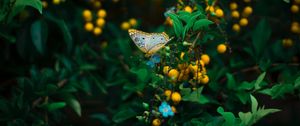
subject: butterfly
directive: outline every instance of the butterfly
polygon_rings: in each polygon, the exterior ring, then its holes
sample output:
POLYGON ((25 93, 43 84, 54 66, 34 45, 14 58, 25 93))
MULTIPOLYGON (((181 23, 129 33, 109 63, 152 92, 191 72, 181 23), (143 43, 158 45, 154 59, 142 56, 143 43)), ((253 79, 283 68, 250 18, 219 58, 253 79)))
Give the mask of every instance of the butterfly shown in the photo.
POLYGON ((160 33, 149 33, 141 31, 134 29, 129 29, 128 31, 129 35, 135 44, 142 52, 146 53, 146 56, 149 56, 155 53, 171 40, 168 35, 164 32, 160 33))

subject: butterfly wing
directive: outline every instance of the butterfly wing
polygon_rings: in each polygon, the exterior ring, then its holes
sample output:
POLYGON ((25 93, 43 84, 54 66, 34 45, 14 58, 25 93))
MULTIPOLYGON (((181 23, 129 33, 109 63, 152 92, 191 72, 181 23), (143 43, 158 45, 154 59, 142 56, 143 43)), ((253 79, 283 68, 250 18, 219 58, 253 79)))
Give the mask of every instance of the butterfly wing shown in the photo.
POLYGON ((129 35, 134 42, 135 44, 142 52, 147 53, 148 51, 146 44, 147 42, 148 44, 149 38, 149 33, 144 32, 137 30, 133 29, 129 29, 129 31, 128 29, 129 35))
POLYGON ((166 44, 170 41, 169 37, 166 33, 162 32, 164 33, 151 33, 149 38, 150 40, 150 42, 147 42, 146 45, 147 52, 148 54, 152 54, 156 52, 160 49, 166 44))

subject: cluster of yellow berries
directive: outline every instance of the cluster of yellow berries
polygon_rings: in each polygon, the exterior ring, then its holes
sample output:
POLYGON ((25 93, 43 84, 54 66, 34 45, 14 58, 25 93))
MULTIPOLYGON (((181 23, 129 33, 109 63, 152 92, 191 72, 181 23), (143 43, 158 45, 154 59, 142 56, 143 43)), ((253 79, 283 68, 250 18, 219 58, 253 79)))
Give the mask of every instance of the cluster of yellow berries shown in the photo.
POLYGON ((120 26, 122 30, 126 30, 125 31, 133 27, 136 27, 137 25, 137 20, 135 18, 131 18, 127 21, 122 22, 120 26))
POLYGON ((91 21, 93 21, 93 14, 91 10, 87 9, 85 9, 84 11, 83 9, 82 15, 85 21, 84 29, 89 32, 93 32, 93 34, 97 36, 101 34, 102 34, 102 28, 104 27, 105 23, 105 19, 104 19, 106 16, 107 15, 105 10, 103 9, 99 9, 97 12, 97 19, 95 20, 95 24, 91 21))
MULTIPOLYGON (((290 29, 292 33, 294 33, 299 34, 300 32, 300 26, 298 22, 295 21, 291 23, 291 25, 290 29)), ((299 8, 300 0, 294 0, 294 2, 290 9, 292 13, 297 14, 299 13, 299 8)))
MULTIPOLYGON (((189 79, 189 83, 191 83, 193 87, 194 87, 198 86, 195 84, 206 84, 209 82, 209 78, 206 72, 206 70, 205 65, 209 64, 210 60, 210 57, 206 54, 201 55, 201 57, 202 58, 189 64, 186 63, 178 64, 177 68, 172 68, 169 66, 164 66, 163 69, 163 73, 169 77, 171 81, 171 82, 184 81, 188 81, 189 79)), ((182 51, 180 58, 183 59, 184 54, 185 55, 182 51)))
MULTIPOLYGON (((164 91, 164 96, 166 96, 166 100, 170 100, 171 99, 175 105, 179 103, 182 99, 182 98, 179 92, 172 92, 172 91, 168 89, 164 91)), ((152 120, 152 126, 160 126, 161 124, 161 120, 158 118, 156 118, 152 120)), ((173 113, 177 113, 176 107, 175 106, 171 106, 171 109, 173 113)))
MULTIPOLYGON (((58 5, 66 1, 67 0, 52 0, 52 4, 54 5, 58 5)), ((42 3, 43 8, 47 8, 48 6, 48 2, 45 0, 43 0, 42 3)))
MULTIPOLYGON (((240 31, 242 25, 243 26, 247 26, 249 22, 248 19, 248 18, 253 12, 253 10, 251 6, 247 6, 243 8, 242 14, 240 16, 240 12, 238 10, 238 4, 235 2, 231 2, 229 6, 229 7, 231 11, 231 17, 237 19, 239 19, 239 22, 234 24, 233 23, 232 29, 233 31, 238 32, 240 31)), ((244 0, 245 3, 249 3, 252 1, 250 0, 244 0)))
POLYGON ((215 15, 215 16, 220 18, 224 17, 224 11, 219 7, 218 6, 216 7, 208 5, 208 4, 207 2, 206 12, 210 12, 210 14, 215 15))

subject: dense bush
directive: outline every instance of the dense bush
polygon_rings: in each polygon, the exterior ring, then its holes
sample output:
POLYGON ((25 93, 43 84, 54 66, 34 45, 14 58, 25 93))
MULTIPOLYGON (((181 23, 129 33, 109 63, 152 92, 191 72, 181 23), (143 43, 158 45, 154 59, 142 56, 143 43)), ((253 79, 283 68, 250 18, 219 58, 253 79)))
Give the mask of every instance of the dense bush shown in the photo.
POLYGON ((299 16, 300 0, 159 0, 29 0, 0 0, 0 39, 1 51, 0 68, 1 72, 0 87, 0 125, 7 125, 99 125, 153 125, 216 126, 223 125, 228 126, 237 125, 241 126, 260 125, 299 125, 299 107, 287 108, 299 104, 300 79, 299 66, 299 37, 300 33, 299 16))

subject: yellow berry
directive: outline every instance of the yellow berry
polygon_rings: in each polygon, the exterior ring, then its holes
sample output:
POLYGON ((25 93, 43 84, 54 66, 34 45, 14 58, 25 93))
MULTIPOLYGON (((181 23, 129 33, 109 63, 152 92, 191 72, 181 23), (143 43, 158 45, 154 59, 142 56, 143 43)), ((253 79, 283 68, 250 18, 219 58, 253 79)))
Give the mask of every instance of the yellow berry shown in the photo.
POLYGON ((174 25, 173 24, 172 19, 171 21, 170 17, 167 17, 166 20, 166 24, 170 26, 174 25))
POLYGON ((52 0, 52 2, 55 6, 56 5, 60 4, 61 0, 52 0))
POLYGON ((174 69, 171 69, 168 74, 169 77, 174 80, 177 79, 177 78, 179 74, 178 70, 174 69))
POLYGON ((137 24, 137 20, 133 18, 129 19, 129 22, 131 26, 136 26, 137 24))
POLYGON ((225 53, 227 49, 227 46, 224 44, 219 44, 217 47, 217 52, 223 54, 221 53, 225 53))
POLYGON ((245 3, 247 3, 251 2, 251 0, 244 0, 245 3))
POLYGON ((181 52, 180 57, 181 60, 183 60, 185 53, 183 52, 181 52))
POLYGON ((170 67, 168 66, 164 66, 163 68, 163 72, 164 74, 168 74, 168 72, 170 69, 170 67))
POLYGON ((240 25, 238 24, 234 24, 232 27, 233 31, 238 32, 240 31, 240 25))
POLYGON ((292 5, 291 8, 290 8, 292 13, 298 13, 299 11, 299 6, 297 5, 292 5))
POLYGON ((248 6, 244 8, 243 13, 245 16, 250 16, 248 15, 252 14, 253 10, 251 6, 248 6))
POLYGON ((239 23, 241 26, 247 26, 248 24, 248 19, 246 18, 242 18, 239 23))
POLYGON ((186 6, 184 9, 184 11, 191 13, 192 12, 192 8, 190 6, 186 6))
POLYGON ((43 8, 47 8, 48 6, 48 5, 47 1, 42 1, 42 4, 43 8))
POLYGON ((217 17, 223 17, 224 15, 224 13, 222 9, 216 9, 216 11, 215 12, 217 17))
POLYGON ((206 9, 206 11, 214 12, 214 10, 215 10, 213 6, 207 6, 206 9))
POLYGON ((160 126, 161 124, 161 123, 160 119, 154 119, 152 122, 152 126, 160 126))
POLYGON ((172 111, 175 113, 177 113, 177 111, 175 107, 176 106, 171 106, 172 111))
POLYGON ((238 4, 234 2, 230 3, 230 9, 232 10, 236 10, 238 8, 238 4))
POLYGON ((203 75, 200 82, 203 84, 207 84, 209 81, 209 77, 207 75, 203 75))
POLYGON ((209 64, 210 60, 210 58, 207 54, 203 54, 202 56, 201 54, 201 59, 205 64, 209 64))
POLYGON ((173 92, 171 95, 171 100, 175 103, 179 103, 181 101, 181 97, 180 93, 176 92, 173 92))
POLYGON ((282 41, 282 45, 287 48, 292 46, 293 44, 293 40, 289 38, 284 39, 282 41))
POLYGON ((98 18, 96 21, 97 26, 102 27, 104 26, 105 22, 106 21, 102 18, 98 18))
POLYGON ((183 64, 178 64, 178 68, 181 70, 183 70, 187 68, 189 66, 185 63, 181 63, 183 64))
POLYGON ((86 23, 84 27, 86 31, 92 31, 94 27, 94 26, 91 22, 87 22, 89 23, 86 23))
POLYGON ((296 33, 300 33, 300 29, 299 24, 298 22, 292 22, 291 27, 291 32, 296 33))
POLYGON ((95 8, 100 8, 101 6, 101 2, 99 1, 95 1, 93 5, 94 5, 95 8))
POLYGON ((98 17, 101 18, 105 18, 106 16, 106 11, 104 9, 100 9, 97 13, 98 17))
POLYGON ((199 60, 197 60, 196 63, 197 66, 200 65, 202 66, 200 67, 204 67, 205 64, 203 60, 201 59, 199 60), (201 64, 199 64, 199 63, 200 63, 201 64))
POLYGON ((93 33, 95 33, 93 34, 97 36, 100 35, 102 33, 102 29, 99 27, 95 27, 93 33))
POLYGON ((170 90, 165 90, 164 93, 165 96, 170 97, 172 93, 172 91, 170 90))
POLYGON ((82 14, 83 18, 87 21, 91 21, 92 19, 92 14, 90 10, 87 9, 83 11, 82 14))
POLYGON ((233 11, 232 10, 231 15, 233 18, 237 18, 237 20, 240 16, 239 12, 237 11, 233 11))
POLYGON ((132 26, 127 22, 123 22, 121 25, 121 29, 126 30, 127 30, 132 26))
POLYGON ((293 1, 297 4, 300 4, 300 0, 295 0, 293 1))

